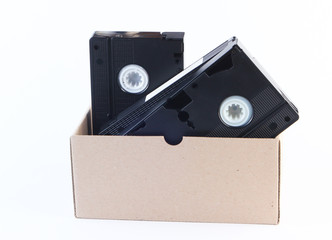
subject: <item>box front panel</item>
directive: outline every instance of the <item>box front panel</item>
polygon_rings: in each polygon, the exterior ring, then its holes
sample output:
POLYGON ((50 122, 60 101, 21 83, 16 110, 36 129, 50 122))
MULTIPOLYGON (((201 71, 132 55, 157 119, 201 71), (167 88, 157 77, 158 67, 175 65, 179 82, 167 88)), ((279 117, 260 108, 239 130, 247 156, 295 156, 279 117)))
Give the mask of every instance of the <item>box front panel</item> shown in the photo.
POLYGON ((146 220, 207 222, 256 223, 277 224, 279 216, 279 139, 245 139, 185 137, 179 145, 173 146, 167 144, 162 137, 106 136, 72 136, 71 141, 74 189, 76 216, 80 218, 92 218, 146 220))

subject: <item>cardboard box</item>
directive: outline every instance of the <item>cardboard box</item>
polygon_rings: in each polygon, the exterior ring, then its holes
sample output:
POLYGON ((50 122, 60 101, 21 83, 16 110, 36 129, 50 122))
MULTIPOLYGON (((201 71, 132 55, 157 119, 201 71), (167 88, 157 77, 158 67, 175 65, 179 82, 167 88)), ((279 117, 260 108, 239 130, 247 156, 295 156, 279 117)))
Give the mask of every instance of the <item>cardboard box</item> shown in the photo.
POLYGON ((89 135, 89 116, 88 114, 75 133, 71 138, 71 152, 75 213, 77 218, 118 219, 203 222, 248 223, 276 224, 279 222, 279 205, 280 139, 209 138, 201 137, 184 137, 182 142, 175 146, 167 144, 161 136, 95 136, 89 135))

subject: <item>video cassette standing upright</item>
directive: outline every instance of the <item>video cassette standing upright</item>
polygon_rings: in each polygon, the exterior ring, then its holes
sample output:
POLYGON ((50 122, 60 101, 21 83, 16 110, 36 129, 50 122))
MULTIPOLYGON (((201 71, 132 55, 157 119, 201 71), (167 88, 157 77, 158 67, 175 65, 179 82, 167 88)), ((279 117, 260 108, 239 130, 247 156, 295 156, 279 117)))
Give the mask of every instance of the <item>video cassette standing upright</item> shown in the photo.
POLYGON ((156 32, 96 32, 90 40, 91 87, 92 95, 92 122, 93 134, 97 134, 102 130, 101 126, 121 112, 129 107, 165 82, 169 79, 183 70, 183 50, 184 52, 183 39, 184 33, 180 32, 166 32, 162 33, 156 32))

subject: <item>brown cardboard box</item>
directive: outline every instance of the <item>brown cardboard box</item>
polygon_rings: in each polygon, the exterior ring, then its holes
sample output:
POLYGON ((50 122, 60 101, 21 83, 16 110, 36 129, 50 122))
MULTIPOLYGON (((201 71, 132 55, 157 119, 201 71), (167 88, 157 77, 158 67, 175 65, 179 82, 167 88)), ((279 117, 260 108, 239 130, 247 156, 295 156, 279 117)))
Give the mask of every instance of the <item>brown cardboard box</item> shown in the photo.
POLYGON ((74 193, 75 215, 80 218, 121 219, 204 222, 251 223, 277 224, 279 220, 279 183, 280 161, 280 139, 211 138, 199 137, 185 137, 179 145, 173 146, 166 143, 163 137, 131 136, 94 136, 88 135, 89 123, 87 116, 71 139, 71 153, 74 193))

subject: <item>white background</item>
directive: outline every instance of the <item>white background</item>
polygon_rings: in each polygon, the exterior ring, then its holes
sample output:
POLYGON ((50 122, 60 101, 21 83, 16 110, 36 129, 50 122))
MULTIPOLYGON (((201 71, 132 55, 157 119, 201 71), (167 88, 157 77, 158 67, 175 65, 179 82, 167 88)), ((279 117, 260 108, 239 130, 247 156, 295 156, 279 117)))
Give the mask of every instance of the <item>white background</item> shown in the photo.
POLYGON ((196 1, 186 2, 177 0, 159 1, 138 0, 134 1, 66 1, 62 0, 54 1, 2 1, 0 7, 0 113, 0 239, 301 239, 332 239, 332 167, 331 138, 332 134, 331 119, 332 27, 332 2, 327 0, 271 1, 196 1), (281 221, 278 226, 258 225, 183 223, 86 220, 74 219, 71 180, 69 138, 90 106, 90 89, 88 41, 95 30, 172 31, 185 31, 185 65, 187 66, 230 37, 236 35, 272 76, 300 110, 300 120, 283 133, 282 185, 281 192, 281 221))

